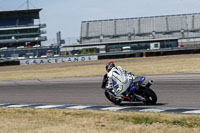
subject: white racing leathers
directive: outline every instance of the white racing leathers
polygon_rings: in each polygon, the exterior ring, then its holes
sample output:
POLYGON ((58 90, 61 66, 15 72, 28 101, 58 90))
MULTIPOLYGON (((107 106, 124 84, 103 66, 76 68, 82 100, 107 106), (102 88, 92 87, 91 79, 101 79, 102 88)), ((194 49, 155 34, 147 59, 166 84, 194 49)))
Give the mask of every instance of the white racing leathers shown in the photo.
POLYGON ((133 80, 134 77, 131 75, 127 74, 127 73, 124 69, 123 70, 121 66, 116 66, 118 67, 113 67, 109 73, 107 74, 108 78, 108 88, 114 88, 115 92, 114 92, 117 97, 117 98, 121 98, 123 92, 125 92, 130 85, 133 80))

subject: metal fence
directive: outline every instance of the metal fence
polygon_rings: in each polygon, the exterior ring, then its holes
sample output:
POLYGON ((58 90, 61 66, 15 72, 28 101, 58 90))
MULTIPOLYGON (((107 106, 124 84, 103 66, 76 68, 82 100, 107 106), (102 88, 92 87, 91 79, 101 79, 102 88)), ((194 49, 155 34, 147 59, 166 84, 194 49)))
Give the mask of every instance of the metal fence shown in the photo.
MULTIPOLYGON (((66 46, 80 44, 79 41, 80 43, 79 39, 80 41, 80 37, 66 37, 61 39, 64 41, 62 42, 61 46, 66 46)), ((42 43, 43 46, 58 46, 59 45, 57 39, 55 38, 47 38, 47 41, 43 42, 42 43)))

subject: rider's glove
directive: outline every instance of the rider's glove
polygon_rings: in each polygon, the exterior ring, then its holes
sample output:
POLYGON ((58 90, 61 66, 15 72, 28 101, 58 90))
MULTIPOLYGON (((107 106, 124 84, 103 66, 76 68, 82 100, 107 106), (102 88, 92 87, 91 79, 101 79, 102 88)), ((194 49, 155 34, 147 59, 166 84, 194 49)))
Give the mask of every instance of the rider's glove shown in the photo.
POLYGON ((108 89, 114 88, 113 87, 112 83, 108 83, 106 87, 108 89))

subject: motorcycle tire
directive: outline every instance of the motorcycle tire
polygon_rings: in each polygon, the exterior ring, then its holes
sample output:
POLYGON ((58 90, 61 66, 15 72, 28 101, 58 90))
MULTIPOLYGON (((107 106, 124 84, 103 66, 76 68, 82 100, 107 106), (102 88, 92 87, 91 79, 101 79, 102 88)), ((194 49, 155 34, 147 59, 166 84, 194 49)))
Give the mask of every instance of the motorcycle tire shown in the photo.
POLYGON ((155 105, 157 101, 157 97, 155 93, 152 89, 148 88, 147 88, 143 90, 142 89, 141 95, 147 100, 143 101, 144 104, 149 105, 155 105))
POLYGON ((109 93, 107 89, 105 92, 105 94, 106 98, 110 101, 116 105, 120 105, 121 103, 121 99, 116 99, 114 96, 110 95, 110 91, 109 93))

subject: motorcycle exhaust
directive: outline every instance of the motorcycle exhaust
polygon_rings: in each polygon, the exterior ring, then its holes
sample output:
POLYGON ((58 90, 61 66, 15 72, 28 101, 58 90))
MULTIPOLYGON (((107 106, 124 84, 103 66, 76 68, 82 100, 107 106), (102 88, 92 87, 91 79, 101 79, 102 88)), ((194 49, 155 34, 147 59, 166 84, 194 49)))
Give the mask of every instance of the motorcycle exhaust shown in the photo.
POLYGON ((145 101, 147 100, 143 97, 139 95, 135 94, 136 99, 140 100, 141 101, 145 101))
POLYGON ((148 88, 153 84, 153 80, 149 80, 149 81, 146 85, 145 87, 148 88))

